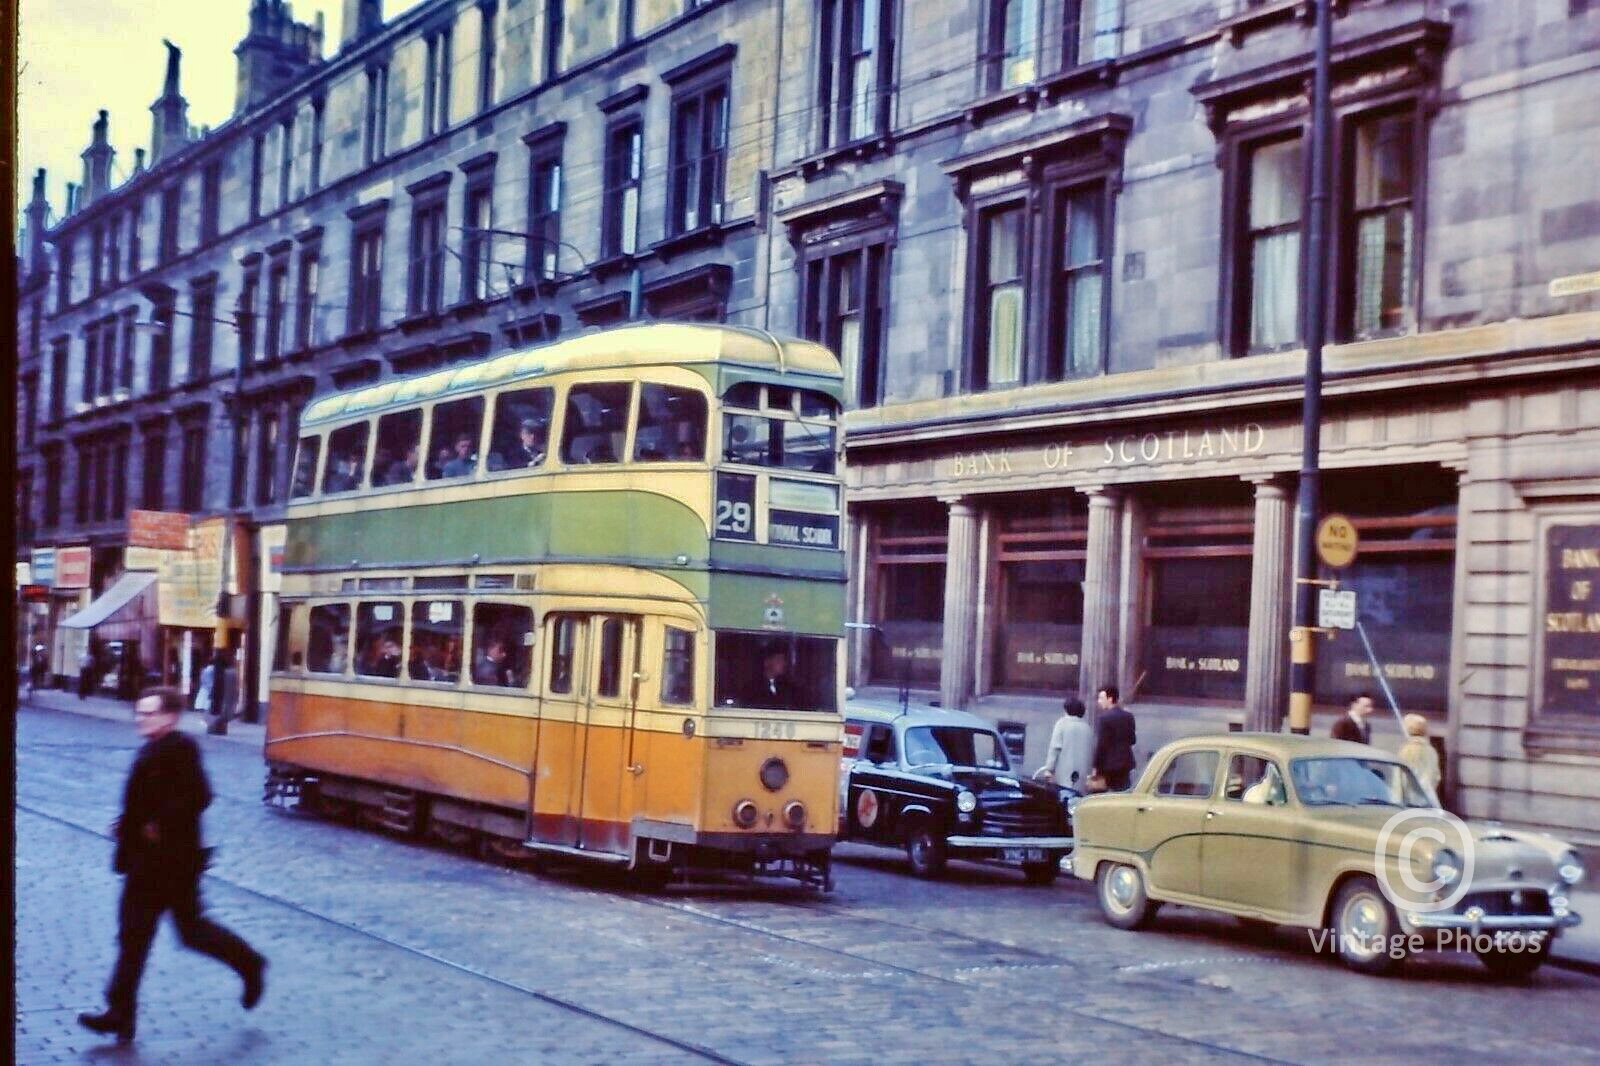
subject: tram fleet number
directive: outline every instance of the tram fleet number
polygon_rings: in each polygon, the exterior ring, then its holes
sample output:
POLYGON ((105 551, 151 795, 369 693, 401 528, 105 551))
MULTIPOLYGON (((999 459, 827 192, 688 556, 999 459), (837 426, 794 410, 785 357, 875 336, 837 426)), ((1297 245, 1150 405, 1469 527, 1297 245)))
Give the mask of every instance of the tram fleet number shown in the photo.
POLYGON ((797 727, 795 722, 789 721, 766 721, 758 720, 755 724, 755 733, 756 739, 795 739, 797 735, 797 727))

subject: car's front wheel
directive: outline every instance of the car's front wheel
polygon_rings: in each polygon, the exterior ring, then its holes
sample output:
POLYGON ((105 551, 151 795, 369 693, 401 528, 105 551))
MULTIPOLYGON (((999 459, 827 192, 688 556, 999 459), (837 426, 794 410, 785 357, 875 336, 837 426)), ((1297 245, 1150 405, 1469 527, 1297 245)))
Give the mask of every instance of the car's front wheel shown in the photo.
POLYGON ((926 878, 935 878, 941 875, 946 865, 947 855, 944 839, 924 822, 912 826, 907 836, 905 845, 910 865, 915 875, 926 878))
POLYGON ((1331 926, 1339 956, 1346 965, 1359 972, 1380 975, 1392 971, 1405 957, 1405 938, 1400 932, 1396 912, 1371 877, 1358 877, 1346 882, 1337 894, 1331 914, 1331 926))
POLYGON ((1148 898, 1144 877, 1137 867, 1131 865, 1107 863, 1102 865, 1097 872, 1097 888, 1102 913, 1108 923, 1120 929, 1131 930, 1142 928, 1154 917, 1155 907, 1148 898))
POLYGON ((1059 860, 1049 860, 1044 862, 1030 863, 1024 863, 1022 869, 1027 883, 1031 885, 1044 886, 1052 884, 1056 879, 1059 873, 1059 860))
POLYGON ((1521 980, 1532 976, 1549 956, 1551 938, 1545 937, 1536 942, 1524 938, 1518 950, 1511 947, 1498 947, 1475 951, 1479 959, 1488 970, 1498 978, 1521 980))

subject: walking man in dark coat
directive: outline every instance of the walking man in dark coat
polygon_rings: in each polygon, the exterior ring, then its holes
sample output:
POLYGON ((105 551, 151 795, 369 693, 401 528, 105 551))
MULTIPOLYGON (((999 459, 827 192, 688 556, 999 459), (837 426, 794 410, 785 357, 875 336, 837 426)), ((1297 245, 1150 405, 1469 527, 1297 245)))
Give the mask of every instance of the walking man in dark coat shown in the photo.
POLYGON ((1129 787, 1131 773, 1135 765, 1134 746, 1137 740, 1134 715, 1119 706, 1120 693, 1117 687, 1107 685, 1097 691, 1097 706, 1100 712, 1097 724, 1092 776, 1096 772, 1104 778, 1108 791, 1124 791, 1129 787))
POLYGON ((235 934, 203 917, 199 883, 206 859, 200 840, 200 815, 213 798, 194 739, 176 730, 184 703, 176 689, 146 689, 135 705, 136 726, 146 742, 137 755, 125 787, 123 812, 115 828, 116 845, 114 869, 125 878, 119 913, 119 956, 107 990, 108 1010, 98 1014, 84 1013, 77 1016, 81 1025, 97 1033, 115 1034, 121 1044, 133 1040, 138 987, 159 918, 170 910, 184 945, 229 965, 243 980, 242 1005, 253 1010, 263 994, 266 959, 235 934))

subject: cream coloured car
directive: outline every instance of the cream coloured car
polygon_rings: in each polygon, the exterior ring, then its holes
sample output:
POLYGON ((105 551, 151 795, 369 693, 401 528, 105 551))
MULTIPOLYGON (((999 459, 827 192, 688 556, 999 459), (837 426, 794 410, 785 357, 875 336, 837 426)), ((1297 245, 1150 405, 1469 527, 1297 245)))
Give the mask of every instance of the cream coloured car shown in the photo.
POLYGON ((1576 852, 1555 838, 1488 825, 1466 826, 1445 813, 1399 759, 1366 745, 1292 735, 1236 733, 1183 739, 1160 749, 1132 791, 1087 797, 1075 803, 1073 874, 1096 883, 1103 915, 1113 925, 1131 930, 1147 924, 1164 902, 1192 906, 1256 921, 1324 930, 1319 939, 1357 970, 1383 973, 1413 950, 1470 948, 1496 974, 1525 977, 1541 965, 1555 936, 1581 919, 1570 910, 1569 891, 1585 874, 1576 852))

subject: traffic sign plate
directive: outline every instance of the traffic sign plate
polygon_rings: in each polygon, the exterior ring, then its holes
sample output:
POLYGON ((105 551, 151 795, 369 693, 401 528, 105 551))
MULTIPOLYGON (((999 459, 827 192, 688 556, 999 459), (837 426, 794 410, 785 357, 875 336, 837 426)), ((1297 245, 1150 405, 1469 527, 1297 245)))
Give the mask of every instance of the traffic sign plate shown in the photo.
POLYGON ((1315 540, 1318 557, 1326 565, 1332 568, 1339 569, 1349 566, 1356 556, 1359 538, 1353 522, 1343 514, 1330 514, 1323 519, 1317 528, 1315 540))
POLYGON ((1320 628, 1350 630, 1356 627, 1356 592, 1352 590, 1337 591, 1324 588, 1319 590, 1318 603, 1318 624, 1320 628))

